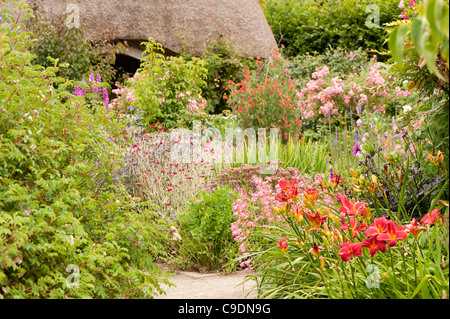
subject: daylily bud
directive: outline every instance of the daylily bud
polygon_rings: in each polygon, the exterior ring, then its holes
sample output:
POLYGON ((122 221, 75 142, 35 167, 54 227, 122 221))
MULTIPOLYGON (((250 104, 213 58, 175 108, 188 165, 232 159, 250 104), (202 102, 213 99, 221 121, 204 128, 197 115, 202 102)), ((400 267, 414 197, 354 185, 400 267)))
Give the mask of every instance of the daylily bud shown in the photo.
POLYGON ((321 256, 320 255, 319 259, 322 271, 326 271, 324 269, 324 258, 321 256))
POLYGON ((327 237, 331 237, 331 233, 326 223, 324 225, 324 231, 327 237))
POLYGON ((439 151, 437 153, 436 159, 436 163, 443 163, 444 159, 444 155, 443 152, 439 151))
POLYGON ((365 179, 365 178, 362 174, 359 178, 359 181, 362 185, 364 183, 365 179))
POLYGON ((374 184, 378 184, 378 180, 376 175, 372 175, 371 177, 372 181, 374 184))
POLYGON ((302 247, 302 242, 300 238, 301 237, 297 237, 297 245, 300 247, 302 247))
POLYGON ((402 184, 403 182, 403 175, 401 171, 399 171, 398 174, 399 183, 402 184))
POLYGON ((359 182, 357 178, 353 177, 352 178, 352 182, 357 185, 359 184, 359 182))
POLYGON ((386 164, 384 166, 385 173, 388 175, 389 175, 389 166, 390 165, 386 164))
POLYGON ((351 176, 355 177, 356 178, 358 177, 360 173, 359 171, 352 168, 350 168, 350 172, 351 176))
POLYGON ((386 159, 389 163, 394 164, 393 157, 390 155, 386 157, 386 159))
POLYGON ((436 164, 435 158, 430 154, 428 155, 428 159, 431 163, 436 164))
POLYGON ((310 201, 305 198, 303 199, 303 203, 304 203, 306 207, 312 210, 313 210, 314 206, 310 201))
POLYGON ((280 206, 282 207, 274 207, 273 209, 277 214, 281 214, 285 212, 286 211, 286 207, 284 206, 280 206))

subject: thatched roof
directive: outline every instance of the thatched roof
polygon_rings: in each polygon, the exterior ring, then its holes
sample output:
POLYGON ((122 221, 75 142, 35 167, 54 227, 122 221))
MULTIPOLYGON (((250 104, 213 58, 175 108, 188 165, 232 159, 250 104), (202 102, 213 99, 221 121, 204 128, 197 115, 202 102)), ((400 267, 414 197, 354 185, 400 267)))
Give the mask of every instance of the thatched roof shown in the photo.
POLYGON ((58 15, 65 12, 68 4, 76 4, 80 11, 80 23, 90 32, 94 33, 113 28, 115 32, 115 39, 126 40, 138 43, 152 37, 170 51, 180 53, 184 48, 191 54, 198 55, 202 53, 206 44, 213 40, 223 39, 230 42, 243 56, 264 57, 270 55, 271 50, 276 44, 274 37, 257 0, 95 0, 41 0, 43 9, 48 13, 58 15))

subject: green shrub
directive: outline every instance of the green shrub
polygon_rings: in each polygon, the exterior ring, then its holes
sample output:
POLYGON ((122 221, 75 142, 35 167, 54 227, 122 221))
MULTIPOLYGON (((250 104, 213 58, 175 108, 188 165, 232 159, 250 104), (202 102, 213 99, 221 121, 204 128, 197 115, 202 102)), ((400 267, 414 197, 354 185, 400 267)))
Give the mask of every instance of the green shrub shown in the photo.
MULTIPOLYGON (((33 56, 30 52, 33 34, 23 31, 23 25, 0 23, 0 252, 0 298, 135 298, 150 297, 161 291, 160 282, 168 283, 161 271, 152 261, 159 254, 164 252, 162 243, 167 237, 167 226, 156 218, 156 214, 146 208, 149 204, 130 197, 121 186, 114 172, 123 161, 122 144, 118 138, 125 124, 118 114, 105 108, 101 101, 91 100, 89 109, 83 96, 77 97, 67 92, 64 87, 72 88, 73 84, 55 76, 58 69, 32 65, 33 56)), ((21 15, 30 14, 26 4, 20 4, 21 15)))
POLYGON ((37 57, 33 60, 33 64, 49 67, 53 65, 51 61, 47 57, 58 59, 60 63, 68 63, 67 67, 58 69, 57 75, 74 80, 80 80, 87 77, 88 73, 92 72, 102 74, 104 82, 111 84, 116 75, 116 70, 114 67, 116 54, 125 53, 125 46, 121 43, 115 44, 112 40, 114 37, 112 33, 103 32, 102 34, 97 34, 95 39, 89 36, 83 26, 69 28, 66 24, 66 15, 62 15, 54 17, 49 17, 46 13, 36 9, 34 12, 34 16, 27 21, 27 27, 34 35, 35 41, 31 51, 37 57))
POLYGON ((204 67, 205 62, 198 58, 194 58, 190 61, 186 61, 183 57, 164 57, 162 46, 150 38, 148 42, 145 42, 146 49, 143 54, 144 56, 141 66, 133 78, 129 79, 128 83, 135 92, 135 99, 131 105, 139 111, 142 111, 142 118, 143 124, 149 128, 151 124, 158 122, 167 128, 178 127, 185 127, 192 124, 193 116, 204 109, 206 102, 201 96, 201 87, 205 84, 206 70, 204 67))
POLYGON ((297 85, 304 84, 310 80, 311 80, 311 74, 316 71, 317 68, 325 65, 329 67, 330 76, 333 77, 345 75, 349 75, 355 73, 360 73, 369 63, 367 53, 360 49, 350 52, 347 51, 340 48, 328 48, 323 54, 315 55, 307 54, 295 57, 290 62, 288 66, 291 75, 296 81, 297 85))
MULTIPOLYGON (((207 101, 206 112, 214 114, 219 114, 226 110, 230 110, 230 109, 227 103, 227 96, 229 96, 230 90, 228 87, 228 81, 240 82, 244 77, 242 70, 248 68, 252 68, 253 64, 250 59, 238 56, 231 45, 223 41, 211 43, 201 58, 206 62, 205 66, 207 70, 207 76, 208 80, 202 88, 202 95, 207 101)), ((193 59, 189 56, 184 56, 186 60, 193 59)))
POLYGON ((300 1, 290 0, 268 0, 262 5, 265 15, 277 41, 286 47, 287 53, 292 57, 316 52, 324 53, 330 45, 343 48, 350 51, 354 51, 359 48, 368 49, 382 50, 387 48, 384 42, 387 33, 381 28, 368 28, 365 21, 374 10, 365 12, 368 5, 376 5, 379 9, 380 27, 385 23, 390 22, 402 12, 397 7, 399 1, 395 0, 358 1, 352 0, 323 0, 319 1, 311 0, 300 1))
POLYGON ((212 271, 221 269, 230 271, 234 269, 234 265, 226 266, 227 263, 237 256, 238 248, 238 244, 234 241, 231 230, 231 225, 235 220, 232 210, 232 204, 236 196, 232 189, 228 186, 204 190, 198 193, 189 206, 188 211, 184 214, 179 215, 181 242, 179 249, 180 256, 192 266, 202 270, 212 271))

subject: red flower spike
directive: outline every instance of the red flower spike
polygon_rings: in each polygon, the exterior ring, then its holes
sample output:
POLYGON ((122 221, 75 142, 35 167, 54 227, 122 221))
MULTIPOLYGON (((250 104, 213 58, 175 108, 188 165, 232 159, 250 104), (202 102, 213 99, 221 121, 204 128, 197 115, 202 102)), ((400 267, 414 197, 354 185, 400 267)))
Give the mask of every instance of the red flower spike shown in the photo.
POLYGON ((339 255, 343 261, 347 262, 349 260, 354 257, 357 257, 362 255, 362 243, 352 243, 346 242, 341 244, 341 248, 339 251, 339 255))
POLYGON ((392 247, 392 246, 396 245, 398 239, 399 240, 404 240, 407 234, 402 226, 396 226, 394 222, 390 221, 389 220, 387 227, 388 227, 387 232, 382 233, 377 236, 378 241, 379 240, 388 241, 388 245, 392 247))
POLYGON ((294 187, 297 182, 297 179, 293 181, 280 180, 279 182, 279 186, 282 190, 286 191, 293 187, 294 187))
POLYGON ((331 176, 331 184, 334 189, 338 187, 340 183, 341 183, 346 179, 344 178, 340 179, 341 175, 337 175, 333 174, 331 176))
POLYGON ((386 253, 386 243, 385 241, 381 241, 376 238, 379 236, 375 236, 370 238, 365 239, 362 243, 362 246, 368 248, 371 256, 373 258, 377 251, 378 250, 384 253, 385 251, 386 253))

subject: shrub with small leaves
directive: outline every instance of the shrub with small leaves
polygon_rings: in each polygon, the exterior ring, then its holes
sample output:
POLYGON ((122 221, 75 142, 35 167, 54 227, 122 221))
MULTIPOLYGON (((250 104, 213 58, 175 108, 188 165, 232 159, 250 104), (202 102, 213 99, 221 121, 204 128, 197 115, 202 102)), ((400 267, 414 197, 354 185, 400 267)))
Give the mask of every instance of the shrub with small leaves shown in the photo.
POLYGON ((235 264, 227 265, 228 262, 237 257, 238 253, 238 244, 234 240, 231 230, 231 225, 236 219, 232 211, 232 203, 237 197, 237 192, 229 187, 223 187, 201 190, 189 205, 186 213, 179 215, 181 242, 179 250, 179 254, 193 267, 203 270, 212 271, 221 269, 224 270, 234 270, 235 264))

